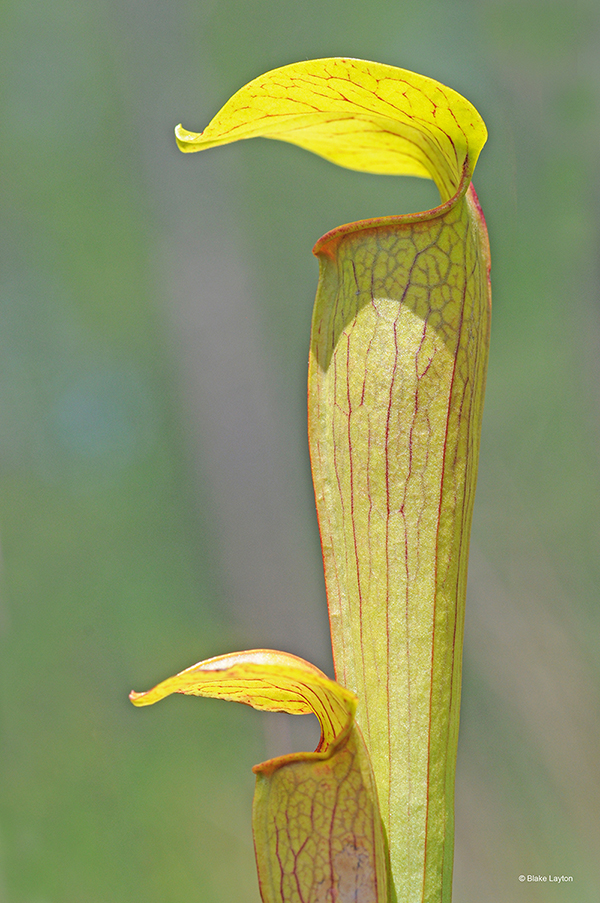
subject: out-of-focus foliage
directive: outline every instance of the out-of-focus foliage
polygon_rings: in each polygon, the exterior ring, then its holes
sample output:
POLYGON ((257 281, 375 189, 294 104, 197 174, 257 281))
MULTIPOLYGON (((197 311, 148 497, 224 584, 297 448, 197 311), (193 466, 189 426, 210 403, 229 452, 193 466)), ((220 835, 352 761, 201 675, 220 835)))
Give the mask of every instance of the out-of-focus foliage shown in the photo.
POLYGON ((562 903, 596 903, 598 858, 599 624, 600 319, 597 288, 600 109, 598 4, 532 0, 289 3, 210 0, 107 4, 23 0, 3 4, 0 14, 2 217, 0 240, 0 524, 3 553, 0 656, 1 684, 0 898, 10 903, 258 900, 249 827, 254 761, 307 744, 285 716, 258 714, 214 701, 173 699, 143 718, 127 703, 126 692, 214 652, 265 644, 305 656, 331 673, 319 553, 307 461, 304 406, 309 325, 317 271, 309 250, 321 233, 345 221, 430 207, 438 201, 432 185, 344 172, 291 146, 245 144, 192 160, 178 154, 171 134, 177 121, 199 129, 227 98, 230 87, 289 61, 334 54, 373 58, 428 74, 470 97, 489 125, 490 139, 475 178, 492 237, 495 308, 478 492, 473 529, 458 777, 455 897, 465 903, 538 900, 540 891, 519 874, 573 875, 560 892, 562 903), (292 216, 296 227, 285 246, 279 241, 292 216))

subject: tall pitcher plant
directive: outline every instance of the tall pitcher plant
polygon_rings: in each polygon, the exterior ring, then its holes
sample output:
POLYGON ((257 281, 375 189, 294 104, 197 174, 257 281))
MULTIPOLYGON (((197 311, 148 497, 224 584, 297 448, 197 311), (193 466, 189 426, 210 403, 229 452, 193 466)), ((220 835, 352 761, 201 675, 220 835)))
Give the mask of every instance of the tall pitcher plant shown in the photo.
POLYGON ((441 205, 425 212, 356 222, 336 228, 316 243, 320 274, 312 324, 308 388, 310 454, 324 562, 336 681, 294 655, 267 650, 241 651, 199 663, 145 693, 131 693, 135 705, 148 705, 174 692, 231 699, 264 710, 316 714, 322 727, 318 750, 288 755, 257 765, 253 825, 260 890, 265 903, 450 903, 452 886, 454 781, 459 717, 463 628, 470 528, 475 487, 490 326, 489 251, 486 226, 470 177, 488 133, 478 113, 461 95, 429 78, 383 64, 349 59, 325 59, 289 65, 260 76, 235 94, 200 135, 176 128, 180 150, 192 152, 259 135, 298 144, 344 167, 371 172, 432 178, 440 191, 441 205))

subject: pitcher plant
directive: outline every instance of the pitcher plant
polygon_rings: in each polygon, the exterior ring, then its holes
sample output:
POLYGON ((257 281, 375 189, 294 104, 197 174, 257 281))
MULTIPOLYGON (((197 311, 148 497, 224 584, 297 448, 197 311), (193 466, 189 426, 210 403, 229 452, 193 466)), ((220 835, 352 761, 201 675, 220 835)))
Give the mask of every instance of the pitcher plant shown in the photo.
POLYGON ((485 222, 470 178, 488 133, 480 116, 468 100, 432 79, 388 65, 342 58, 300 62, 268 72, 237 91, 200 135, 176 127, 177 144, 186 154, 258 135, 302 146, 341 166, 372 173, 431 178, 440 192, 440 205, 425 212, 365 220, 338 227, 316 242, 320 273, 312 323, 308 384, 308 425, 311 463, 324 563, 336 681, 292 654, 267 650, 239 652, 202 661, 144 693, 131 693, 135 705, 148 705, 174 692, 235 700, 263 710, 316 714, 322 730, 317 750, 282 756, 256 766, 253 827, 260 892, 266 903, 450 903, 452 888, 454 785, 460 702, 462 644, 470 529, 475 489, 490 327, 489 249, 485 222))

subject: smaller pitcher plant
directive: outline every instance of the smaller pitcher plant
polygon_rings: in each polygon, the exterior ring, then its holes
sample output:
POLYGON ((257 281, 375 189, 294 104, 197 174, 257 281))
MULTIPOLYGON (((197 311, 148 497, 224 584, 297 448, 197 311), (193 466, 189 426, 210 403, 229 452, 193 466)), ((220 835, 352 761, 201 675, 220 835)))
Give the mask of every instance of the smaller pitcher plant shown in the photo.
POLYGON ((316 242, 320 271, 310 345, 308 405, 310 455, 324 562, 336 681, 296 655, 268 650, 239 652, 202 661, 144 693, 129 696, 136 705, 148 705, 174 692, 234 700, 263 710, 316 715, 322 728, 318 749, 279 757, 256 766, 253 826, 260 891, 265 903, 450 903, 452 889, 454 785, 459 718, 463 628, 470 529, 475 489, 490 327, 489 249, 485 222, 470 178, 488 133, 475 108, 456 92, 428 78, 395 67, 352 59, 324 59, 285 66, 258 77, 235 94, 200 135, 176 128, 179 149, 188 153, 259 135, 291 142, 352 170, 432 178, 441 195, 441 205, 425 212, 360 221, 339 227, 316 242))

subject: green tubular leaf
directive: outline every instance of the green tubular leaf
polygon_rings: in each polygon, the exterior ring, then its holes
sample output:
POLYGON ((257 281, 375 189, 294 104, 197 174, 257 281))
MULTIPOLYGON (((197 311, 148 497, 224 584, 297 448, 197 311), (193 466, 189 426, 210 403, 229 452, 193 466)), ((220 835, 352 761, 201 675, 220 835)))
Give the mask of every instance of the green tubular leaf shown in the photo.
POLYGON ((468 186, 478 155, 487 138, 486 128, 475 108, 460 95, 436 81, 406 70, 369 61, 334 58, 299 62, 266 73, 239 90, 224 106, 201 134, 189 132, 180 125, 175 130, 178 145, 183 152, 194 152, 240 140, 260 136, 282 140, 298 145, 342 166, 368 172, 426 177, 436 182, 443 201, 455 195, 463 178, 468 186))
POLYGON ((388 882, 387 857, 373 774, 362 737, 356 726, 350 726, 327 755, 316 753, 284 757, 254 768, 257 778, 253 810, 253 825, 258 874, 263 903, 325 903, 330 900, 340 903, 386 903, 388 882))
POLYGON ((290 654, 268 650, 252 650, 217 657, 198 663, 144 693, 131 692, 130 699, 137 706, 149 705, 175 692, 238 701, 262 710, 303 714, 314 713, 320 721, 321 739, 316 751, 290 754, 254 767, 257 778, 253 810, 253 824, 259 881, 264 903, 303 903, 336 900, 340 903, 387 903, 387 855, 374 778, 362 735, 354 723, 356 697, 309 663, 290 654))
POLYGON ((465 196, 424 214, 353 224, 330 233, 315 246, 321 269, 313 322, 309 374, 309 440, 325 568, 336 677, 360 697, 358 715, 374 770, 383 820, 388 833, 392 873, 398 900, 438 902, 451 900, 454 778, 458 730, 463 624, 470 526, 475 485, 489 335, 489 257, 484 223, 472 186, 465 196))

